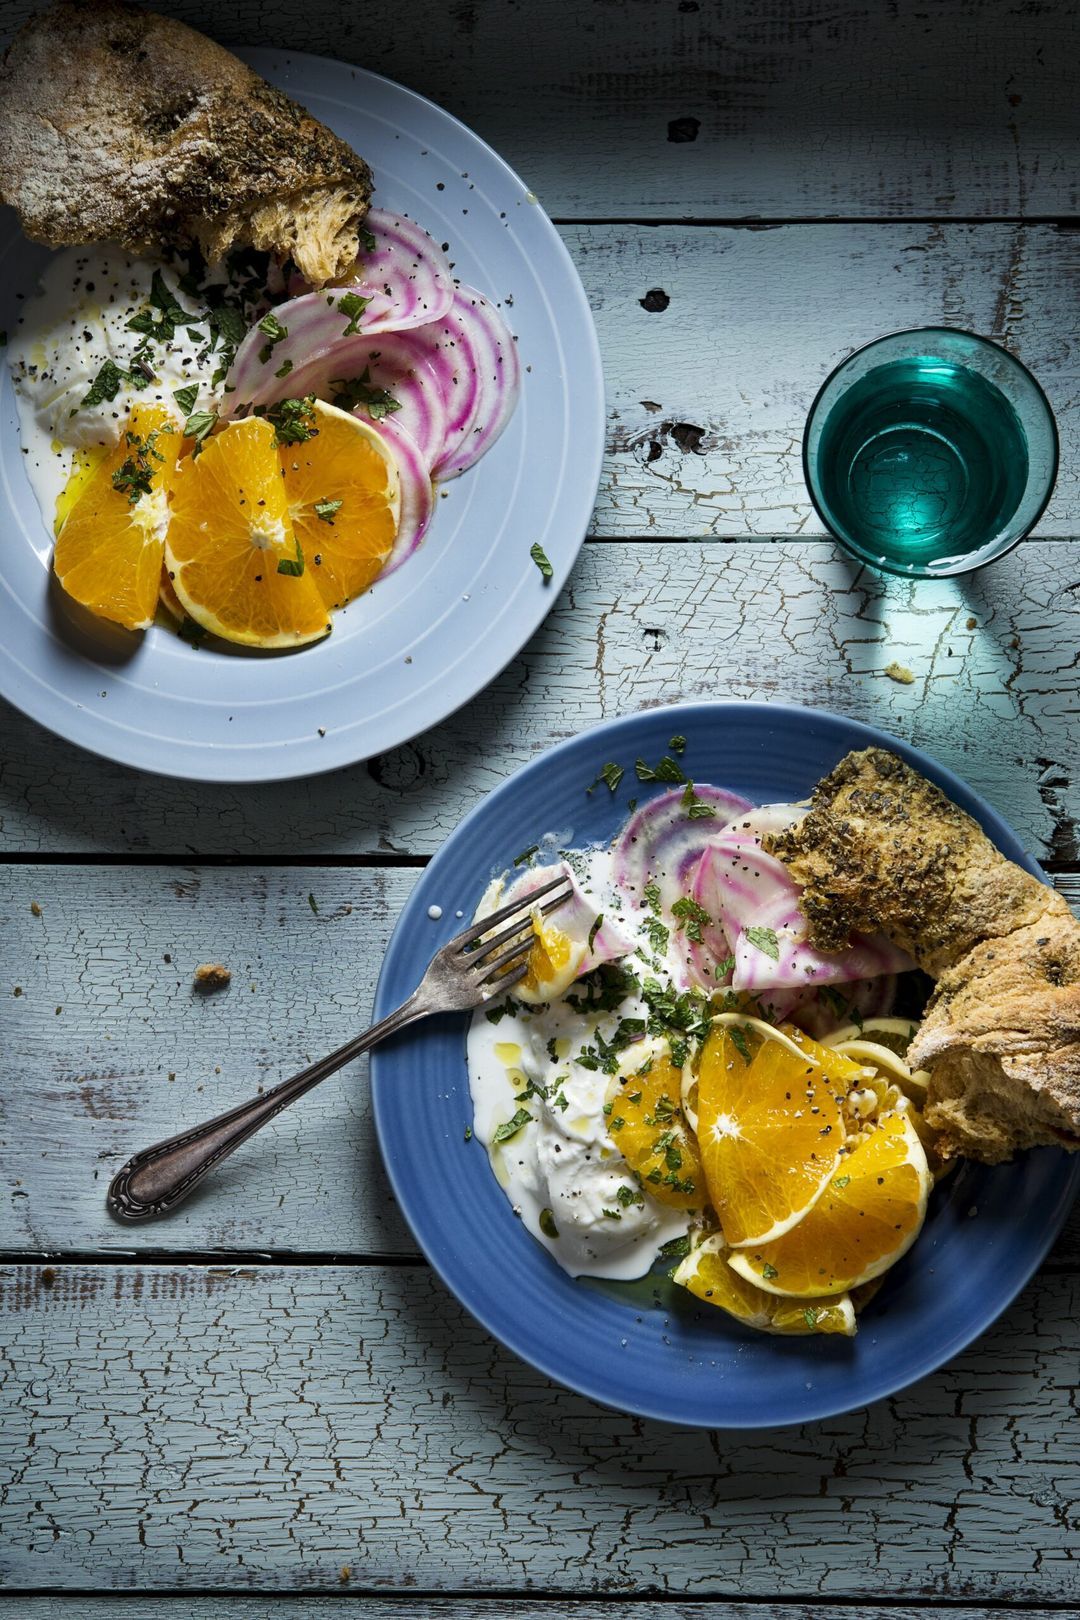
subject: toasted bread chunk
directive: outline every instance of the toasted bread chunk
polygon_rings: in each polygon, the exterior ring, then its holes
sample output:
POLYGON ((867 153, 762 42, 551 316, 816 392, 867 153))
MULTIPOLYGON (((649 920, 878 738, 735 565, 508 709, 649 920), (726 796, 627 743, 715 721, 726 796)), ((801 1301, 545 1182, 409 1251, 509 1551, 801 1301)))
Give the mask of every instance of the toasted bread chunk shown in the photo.
POLYGON ((271 87, 226 50, 181 23, 111 0, 66 0, 28 22, 9 47, 0 66, 0 196, 17 210, 27 235, 52 247, 115 240, 133 251, 170 250, 196 243, 210 261, 237 247, 252 246, 295 261, 302 274, 316 285, 347 273, 358 254, 357 230, 369 205, 373 179, 367 165, 348 146, 284 94, 271 87))
POLYGON ((1002 855, 971 818, 910 766, 885 750, 874 748, 848 755, 815 787, 810 813, 789 829, 766 839, 764 846, 781 859, 804 890, 800 904, 809 925, 810 942, 821 949, 842 949, 853 931, 884 932, 935 979, 980 942, 1053 917, 1070 916, 1063 898, 1002 855))
POLYGON ((1080 928, 1071 915, 1054 917, 977 946, 942 976, 908 1055, 910 1063, 930 1072, 926 1111, 927 1122, 939 1133, 939 1147, 944 1157, 967 1156, 990 1164, 1009 1159, 1015 1151, 1043 1144, 1080 1148, 1080 928))
POLYGON ((852 930, 883 931, 938 982, 907 1059, 930 1073, 925 1113, 944 1157, 963 1155, 989 1164, 1008 1160, 1015 1151, 1044 1144, 1080 1148, 1080 927, 1060 895, 1003 856, 970 817, 903 761, 881 749, 851 753, 815 788, 810 813, 795 826, 764 841, 805 888, 800 902, 813 943, 830 950, 844 946, 852 930))

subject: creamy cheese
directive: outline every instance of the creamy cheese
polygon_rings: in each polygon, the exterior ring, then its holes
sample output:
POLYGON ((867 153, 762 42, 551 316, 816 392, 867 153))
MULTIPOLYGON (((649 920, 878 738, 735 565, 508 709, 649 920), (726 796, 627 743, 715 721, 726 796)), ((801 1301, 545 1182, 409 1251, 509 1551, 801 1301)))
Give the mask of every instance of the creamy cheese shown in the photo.
POLYGON ((210 339, 205 306, 182 289, 175 269, 133 256, 114 246, 74 248, 55 253, 45 270, 38 293, 24 303, 19 321, 9 336, 8 360, 15 387, 25 465, 46 523, 51 531, 58 497, 71 474, 75 451, 115 445, 134 404, 159 404, 182 426, 188 413, 175 401, 175 390, 198 386, 196 409, 214 409, 220 404, 220 390, 210 383, 217 363, 208 348, 210 339), (191 324, 178 320, 168 342, 146 341, 146 334, 129 329, 128 321, 149 311, 155 271, 191 324), (123 374, 113 398, 85 403, 104 365, 110 362, 123 374), (134 362, 142 347, 150 377, 134 362))
MULTIPOLYGON (((535 1008, 511 1002, 512 1011, 482 1010, 474 1015, 467 1044, 475 1136, 488 1150, 495 1175, 523 1224, 569 1274, 629 1280, 647 1273, 664 1245, 687 1232, 695 1212, 663 1205, 642 1190, 610 1134, 604 1105, 614 1077, 575 1060, 599 1033, 609 1041, 622 1017, 644 1017, 647 1009, 637 997, 627 997, 614 1012, 582 1011, 561 1000, 535 1008), (532 1118, 503 1143, 494 1137, 523 1108, 532 1118)), ((635 933, 646 919, 626 916, 613 876, 610 850, 586 851, 576 864, 583 892, 596 899, 597 911, 618 912, 620 924, 635 933)), ((642 931, 629 965, 668 984, 675 982, 670 963, 655 957, 642 931)), ((640 1067, 657 1044, 637 1042, 623 1054, 622 1065, 640 1067)))

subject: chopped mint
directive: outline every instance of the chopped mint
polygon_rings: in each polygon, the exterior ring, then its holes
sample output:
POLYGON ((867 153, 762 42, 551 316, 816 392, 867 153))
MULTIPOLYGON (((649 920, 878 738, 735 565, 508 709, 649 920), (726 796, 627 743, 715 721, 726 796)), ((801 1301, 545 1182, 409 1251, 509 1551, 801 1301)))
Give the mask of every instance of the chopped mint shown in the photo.
POLYGON ((711 924, 712 919, 702 906, 687 895, 675 902, 671 908, 673 916, 677 919, 679 931, 685 930, 686 938, 694 943, 702 943, 702 928, 711 924))
POLYGON ((305 565, 304 557, 299 538, 294 535, 295 558, 283 558, 278 561, 277 568, 278 574, 295 577, 299 577, 304 573, 305 565))
POLYGON ((766 1261, 762 1269, 762 1275, 763 1279, 768 1281, 775 1280, 779 1274, 777 1268, 766 1261))
POLYGON ((685 1234, 670 1240, 662 1246, 658 1252, 658 1257, 662 1259, 682 1258, 689 1254, 691 1245, 689 1234, 685 1234))
POLYGON ((603 765, 597 777, 586 791, 590 795, 602 780, 613 794, 616 792, 625 774, 623 767, 613 762, 608 762, 603 765))
POLYGON ((336 514, 340 509, 343 503, 341 499, 332 500, 328 499, 314 503, 314 510, 316 515, 320 520, 332 525, 336 514))
POLYGON ((371 301, 371 297, 365 297, 352 292, 346 292, 337 301, 339 309, 349 317, 349 322, 343 330, 343 335, 350 335, 360 330, 359 322, 371 301))
POLYGON ((545 584, 550 583, 553 577, 553 567, 539 542, 534 542, 530 549, 530 557, 539 570, 545 584))
POLYGON ((366 367, 359 377, 348 379, 336 379, 331 381, 331 385, 336 391, 331 401, 337 408, 352 412, 362 407, 371 420, 380 420, 402 408, 400 403, 387 389, 371 384, 370 367, 366 367))
POLYGON ((519 1108, 511 1118, 496 1129, 493 1136, 493 1144, 498 1144, 510 1140, 522 1129, 525 1124, 532 1122, 533 1116, 524 1108, 519 1108))
POLYGON ((274 373, 276 379, 281 379, 287 376, 293 368, 293 361, 287 357, 280 366, 274 373))
POLYGON ((601 913, 595 919, 590 929, 588 937, 588 948, 590 952, 594 945, 597 935, 603 924, 603 914, 601 913))
POLYGON ((687 778, 675 760, 668 756, 664 756, 655 767, 651 767, 640 757, 635 763, 635 768, 638 779, 643 782, 657 781, 678 784, 685 783, 687 778))
POLYGON ((305 442, 319 432, 315 425, 314 396, 310 395, 303 398, 289 398, 270 405, 255 405, 252 412, 257 416, 264 416, 275 429, 277 443, 281 445, 305 442))
POLYGON ((467 1125, 464 1130, 464 1141, 469 1143, 473 1136, 472 1126, 467 1125))
POLYGON ((773 929, 764 927, 751 927, 744 930, 744 937, 760 951, 774 961, 778 961, 780 952, 777 934, 773 929))
POLYGON ((122 371, 112 359, 107 359, 102 364, 90 388, 81 402, 81 407, 93 407, 105 402, 112 402, 125 382, 130 380, 128 374, 122 371))
POLYGON ((833 1184, 837 1189, 842 1189, 848 1186, 851 1178, 849 1173, 834 1179, 833 1184))
POLYGON ((728 1027, 728 1032, 733 1043, 746 1065, 751 1062, 751 1052, 745 1029, 737 1025, 728 1027))
POLYGON ((199 389, 198 384, 190 384, 173 391, 173 396, 179 408, 186 418, 190 416, 193 411, 198 397, 199 389))
POLYGON ((309 906, 314 915, 319 915, 318 907, 312 892, 309 892, 307 897, 309 906))
POLYGON ((686 737, 681 735, 677 735, 669 739, 669 747, 672 751, 681 755, 685 751, 686 745, 686 737))
POLYGON ((513 858, 512 864, 515 868, 529 863, 534 855, 538 853, 539 849, 539 845, 534 843, 523 850, 520 854, 513 858))
POLYGON ((715 818, 717 813, 715 809, 696 795, 693 783, 688 783, 681 799, 681 804, 690 819, 715 818))
POLYGON ((217 425, 218 421, 218 413, 211 411, 198 411, 189 415, 185 423, 184 431, 185 435, 194 439, 196 447, 196 453, 201 449, 205 441, 217 425))

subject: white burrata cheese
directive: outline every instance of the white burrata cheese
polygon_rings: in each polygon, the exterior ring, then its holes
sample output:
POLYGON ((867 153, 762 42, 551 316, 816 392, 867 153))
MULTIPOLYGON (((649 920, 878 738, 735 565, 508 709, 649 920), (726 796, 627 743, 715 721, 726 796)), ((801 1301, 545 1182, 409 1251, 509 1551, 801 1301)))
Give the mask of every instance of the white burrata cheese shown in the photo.
MULTIPOLYGON (((642 1189, 609 1133, 604 1106, 614 1077, 575 1061, 576 1055, 594 1042, 597 1030, 609 1041, 622 1017, 644 1017, 646 1010, 638 998, 628 997, 612 1012, 585 1011, 559 999, 547 1006, 525 1007, 511 1001, 511 1011, 480 1010, 473 1018, 467 1045, 475 1137, 487 1147, 494 1172, 522 1223, 568 1273, 631 1281, 649 1271, 664 1244, 686 1233, 695 1213, 661 1204, 642 1189), (531 1117, 505 1141, 496 1142, 496 1135, 522 1109, 531 1117)), ((581 888, 610 916, 620 905, 608 850, 593 850, 576 860, 581 888)), ((637 1042, 622 1055, 620 1073, 636 1071, 657 1049, 656 1042, 637 1042)), ((655 973, 660 966, 644 938, 635 968, 655 973)), ((621 916, 619 922, 634 930, 634 921, 621 916)))
POLYGON ((159 403, 179 425, 187 416, 173 393, 195 383, 198 389, 196 409, 214 409, 219 402, 209 381, 217 364, 208 352, 210 335, 203 307, 181 288, 174 268, 134 257, 117 247, 72 248, 54 254, 44 273, 38 293, 24 303, 20 319, 9 336, 8 359, 15 387, 25 464, 46 523, 51 528, 57 499, 71 473, 74 450, 115 445, 134 404, 159 403), (150 299, 155 271, 190 320, 190 326, 178 321, 169 342, 150 342, 148 360, 153 381, 132 364, 146 335, 128 328, 130 319, 151 310, 150 299), (125 375, 113 398, 87 404, 86 398, 107 361, 125 375))

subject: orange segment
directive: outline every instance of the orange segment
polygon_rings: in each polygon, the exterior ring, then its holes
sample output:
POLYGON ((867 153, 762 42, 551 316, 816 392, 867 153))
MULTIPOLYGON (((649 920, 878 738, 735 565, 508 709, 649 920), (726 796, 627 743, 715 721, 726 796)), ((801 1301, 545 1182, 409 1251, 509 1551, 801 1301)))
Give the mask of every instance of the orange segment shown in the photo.
POLYGON ((727 1263, 728 1249, 722 1237, 711 1236, 694 1248, 673 1273, 673 1280, 707 1303, 721 1308, 738 1321, 757 1330, 780 1335, 837 1334, 852 1337, 856 1330, 854 1302, 846 1295, 809 1298, 797 1301, 779 1297, 759 1288, 736 1273, 727 1263))
POLYGON ((841 1112, 841 1086, 811 1054, 797 1056, 788 1045, 761 1035, 744 1023, 733 1027, 715 1023, 701 1052, 698 1074, 698 1139, 709 1194, 727 1241, 734 1246, 777 1239, 800 1221, 822 1193, 838 1163, 845 1136, 841 1112))
POLYGON ((280 454, 290 515, 314 581, 327 608, 338 608, 370 587, 388 559, 396 536, 400 500, 397 467, 388 446, 371 424, 321 401, 313 402, 319 432, 302 443, 281 446, 280 454))
POLYGON ((794 1228, 775 1241, 740 1250, 727 1261, 746 1281, 775 1294, 795 1297, 836 1295, 865 1283, 888 1269, 910 1247, 923 1223, 931 1181, 924 1150, 906 1110, 897 1110, 871 1125, 843 1157, 819 1201, 794 1228))
POLYGON ((611 1109, 608 1119, 608 1129, 613 1141, 652 1197, 665 1204, 681 1208, 701 1207, 705 1199, 705 1184, 697 1146, 681 1112, 681 1070, 675 1068, 666 1049, 658 1048, 616 1080, 607 1091, 611 1109))
POLYGON ((321 637, 331 628, 326 606, 309 570, 290 517, 274 429, 266 419, 254 418, 232 423, 205 443, 200 455, 185 458, 178 471, 166 544, 166 564, 175 592, 186 613, 207 630, 236 643, 264 648, 294 647, 321 637))
POLYGON ((77 493, 60 526, 52 561, 58 581, 67 594, 96 615, 130 629, 145 629, 152 623, 158 595, 165 534, 169 519, 168 496, 181 439, 167 412, 157 405, 135 406, 118 445, 99 458, 89 459, 79 474, 77 493))
POLYGON ((514 987, 513 994, 524 1002, 535 1004, 547 1003, 562 995, 574 981, 587 950, 587 942, 577 941, 546 919, 538 905, 530 916, 535 938, 527 960, 526 974, 514 987))

